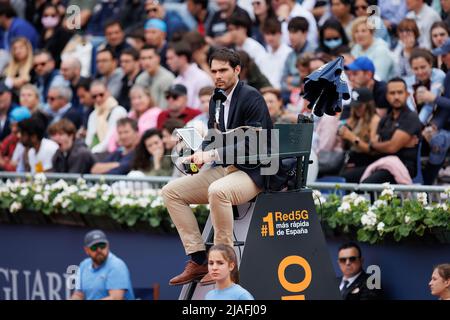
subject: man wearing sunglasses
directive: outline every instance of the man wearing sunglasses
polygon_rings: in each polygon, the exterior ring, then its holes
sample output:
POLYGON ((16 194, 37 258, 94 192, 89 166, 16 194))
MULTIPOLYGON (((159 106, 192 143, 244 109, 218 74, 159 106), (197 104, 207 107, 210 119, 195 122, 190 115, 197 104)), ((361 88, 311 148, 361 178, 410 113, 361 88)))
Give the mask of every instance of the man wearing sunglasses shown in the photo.
POLYGON ((160 113, 158 117, 157 124, 157 128, 161 130, 168 119, 178 119, 184 122, 185 124, 197 116, 201 114, 201 112, 199 109, 195 109, 188 107, 187 89, 184 85, 180 84, 174 84, 166 91, 167 109, 160 113))
POLYGON ((338 251, 338 263, 343 276, 339 278, 340 282, 339 288, 344 300, 376 300, 381 298, 381 289, 369 289, 367 285, 369 276, 363 269, 363 260, 360 247, 356 243, 350 242, 342 245, 338 251))
POLYGON ((77 278, 75 291, 70 299, 74 300, 134 300, 134 295, 131 283, 130 273, 125 262, 110 251, 109 242, 105 234, 100 230, 93 230, 85 235, 84 242, 84 251, 89 257, 82 261, 77 272, 77 278))

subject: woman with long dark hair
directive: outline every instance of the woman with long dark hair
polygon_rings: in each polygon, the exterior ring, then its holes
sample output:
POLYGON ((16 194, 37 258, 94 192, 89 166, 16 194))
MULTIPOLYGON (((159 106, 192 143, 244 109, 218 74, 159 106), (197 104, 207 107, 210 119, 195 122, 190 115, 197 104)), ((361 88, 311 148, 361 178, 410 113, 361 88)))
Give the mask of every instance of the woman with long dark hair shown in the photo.
POLYGON ((374 102, 372 92, 366 88, 358 88, 353 91, 353 97, 350 104, 351 110, 350 116, 346 121, 344 125, 338 130, 338 135, 344 140, 344 149, 349 150, 349 158, 341 175, 346 178, 346 182, 358 183, 368 165, 377 160, 376 156, 370 151, 369 143, 377 134, 377 129, 380 118, 376 113, 375 103, 374 102))
POLYGON ((135 152, 135 157, 133 161, 132 170, 142 171, 146 176, 171 176, 172 174, 173 166, 170 155, 165 150, 161 132, 157 129, 151 129, 144 132, 138 145, 135 152))
POLYGON ((252 0, 253 11, 255 15, 255 19, 252 26, 252 37, 264 46, 266 45, 265 41, 263 36, 262 27, 267 20, 271 18, 276 18, 276 15, 271 4, 269 0, 252 0))
POLYGON ((61 60, 60 56, 64 48, 71 38, 73 33, 62 26, 62 22, 63 18, 60 14, 58 6, 50 3, 45 5, 43 11, 41 21, 43 27, 41 34, 41 48, 48 50, 51 54, 55 60, 56 68, 60 68, 59 67, 61 60))

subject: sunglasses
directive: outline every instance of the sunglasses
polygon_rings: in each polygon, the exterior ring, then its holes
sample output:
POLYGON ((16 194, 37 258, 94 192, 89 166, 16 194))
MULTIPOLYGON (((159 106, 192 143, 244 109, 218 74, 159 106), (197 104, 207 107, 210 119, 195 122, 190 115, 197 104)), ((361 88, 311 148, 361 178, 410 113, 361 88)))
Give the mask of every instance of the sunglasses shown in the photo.
POLYGON ((49 101, 53 101, 58 99, 60 97, 56 97, 48 96, 47 99, 49 101))
POLYGON ((169 100, 170 99, 174 99, 175 100, 179 98, 179 96, 177 95, 166 95, 166 99, 169 100))
POLYGON ((106 248, 107 244, 105 243, 97 243, 99 244, 95 244, 89 247, 91 251, 95 252, 95 250, 96 252, 98 248, 102 249, 102 250, 106 248))
POLYGON ((359 258, 355 256, 351 256, 349 257, 342 257, 338 259, 339 263, 345 264, 348 259, 351 262, 349 263, 353 263, 359 258))
POLYGON ((104 98, 104 93, 99 93, 97 94, 92 94, 92 98, 95 99, 98 97, 102 98, 103 96, 104 98))
POLYGON ((363 6, 355 6, 355 10, 361 9, 366 10, 367 10, 368 6, 367 6, 361 5, 363 6))
POLYGON ((151 9, 147 9, 146 12, 147 14, 152 13, 156 13, 158 10, 158 8, 149 8, 151 9))

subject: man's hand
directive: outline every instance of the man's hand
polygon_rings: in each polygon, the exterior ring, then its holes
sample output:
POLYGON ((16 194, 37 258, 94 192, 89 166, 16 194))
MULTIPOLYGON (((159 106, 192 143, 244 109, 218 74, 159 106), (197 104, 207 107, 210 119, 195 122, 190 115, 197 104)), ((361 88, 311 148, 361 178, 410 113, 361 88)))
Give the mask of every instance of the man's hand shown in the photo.
POLYGON ((412 136, 410 141, 405 145, 405 148, 412 148, 416 146, 419 142, 419 138, 418 137, 414 135, 415 136, 412 136))
POLYGON ((211 151, 203 152, 204 151, 199 151, 190 156, 185 158, 183 162, 188 163, 194 163, 198 166, 201 167, 203 164, 214 161, 215 159, 214 155, 213 157, 211 151))
POLYGON ((436 97, 431 91, 427 90, 417 90, 416 93, 417 100, 421 102, 430 103, 435 101, 436 97))

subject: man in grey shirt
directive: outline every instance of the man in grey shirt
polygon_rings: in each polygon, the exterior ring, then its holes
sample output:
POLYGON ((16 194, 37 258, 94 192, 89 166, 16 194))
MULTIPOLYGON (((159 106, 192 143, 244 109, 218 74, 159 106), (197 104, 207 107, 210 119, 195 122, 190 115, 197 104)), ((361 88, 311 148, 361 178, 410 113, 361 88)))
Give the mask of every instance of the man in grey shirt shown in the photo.
POLYGON ((156 106, 158 106, 162 109, 167 109, 167 101, 165 97, 165 93, 171 85, 175 78, 171 72, 160 65, 160 57, 157 52, 157 48, 153 46, 145 45, 140 52, 140 60, 141 68, 145 71, 140 74, 136 80, 136 84, 138 84, 149 88, 152 97, 156 106))
POLYGON ((100 75, 100 80, 104 82, 112 95, 117 99, 119 97, 122 85, 122 79, 124 75, 122 69, 118 67, 118 62, 111 49, 105 48, 97 52, 96 59, 96 64, 98 75, 100 75))

